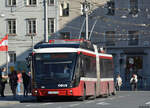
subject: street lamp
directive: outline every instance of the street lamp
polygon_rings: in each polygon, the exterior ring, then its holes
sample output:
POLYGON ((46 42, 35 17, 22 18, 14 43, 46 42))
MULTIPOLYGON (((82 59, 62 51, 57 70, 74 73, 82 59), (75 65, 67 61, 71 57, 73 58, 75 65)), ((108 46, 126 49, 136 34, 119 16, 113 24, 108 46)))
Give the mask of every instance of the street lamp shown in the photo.
POLYGON ((31 35, 32 43, 32 52, 34 48, 34 35, 31 35))
POLYGON ((2 13, 1 15, 0 13, 0 17, 5 17, 5 14, 2 13))
POLYGON ((43 0, 44 10, 44 41, 47 42, 48 42, 48 33, 47 20, 47 0, 43 0))

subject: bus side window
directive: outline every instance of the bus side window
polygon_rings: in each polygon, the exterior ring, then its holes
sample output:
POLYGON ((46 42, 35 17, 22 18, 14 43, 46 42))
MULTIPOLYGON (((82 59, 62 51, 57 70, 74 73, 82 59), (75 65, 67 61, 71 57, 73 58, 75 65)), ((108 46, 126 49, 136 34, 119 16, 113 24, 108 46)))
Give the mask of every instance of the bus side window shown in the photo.
POLYGON ((81 75, 80 68, 80 62, 81 62, 80 58, 78 58, 76 67, 75 68, 75 72, 73 80, 74 78, 74 85, 77 86, 79 84, 80 80, 80 73, 81 75))
POLYGON ((81 56, 80 59, 80 76, 83 77, 85 76, 85 67, 84 60, 84 56, 81 56))

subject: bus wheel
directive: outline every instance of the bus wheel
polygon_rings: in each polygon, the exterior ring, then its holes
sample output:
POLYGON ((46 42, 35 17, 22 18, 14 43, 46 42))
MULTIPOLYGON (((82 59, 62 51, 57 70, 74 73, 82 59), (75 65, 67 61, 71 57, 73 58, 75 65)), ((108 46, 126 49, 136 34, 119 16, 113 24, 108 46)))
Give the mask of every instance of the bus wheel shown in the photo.
POLYGON ((97 96, 96 91, 96 85, 95 83, 94 92, 93 99, 96 99, 97 96))
POLYGON ((84 86, 83 95, 84 96, 80 97, 81 102, 82 100, 83 102, 86 98, 86 88, 84 86))
POLYGON ((110 95, 110 90, 108 85, 106 93, 106 97, 109 97, 110 95))

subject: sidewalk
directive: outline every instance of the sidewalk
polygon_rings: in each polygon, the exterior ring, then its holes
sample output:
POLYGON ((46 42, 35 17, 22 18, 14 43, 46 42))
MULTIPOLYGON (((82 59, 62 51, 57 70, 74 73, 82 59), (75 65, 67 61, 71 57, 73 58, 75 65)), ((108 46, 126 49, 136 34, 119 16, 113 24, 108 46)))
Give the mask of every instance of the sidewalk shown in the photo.
POLYGON ((36 98, 30 95, 25 97, 22 95, 18 95, 14 98, 12 94, 6 94, 6 97, 1 97, 0 95, 0 102, 4 103, 2 102, 9 103, 14 103, 27 102, 35 102, 36 100, 36 98))
MULTIPOLYGON (((5 86, 5 89, 4 94, 7 95, 12 95, 12 92, 9 84, 8 82, 5 86)), ((23 83, 21 83, 21 94, 23 94, 23 83)), ((17 87, 16 89, 16 94, 17 92, 17 87)))
MULTIPOLYGON (((10 103, 15 102, 22 102, 35 101, 35 97, 31 96, 31 95, 24 97, 23 94, 23 84, 21 84, 21 94, 16 96, 16 98, 14 98, 11 90, 10 87, 9 83, 7 83, 5 87, 4 95, 7 97, 1 97, 0 95, 0 101, 7 102, 12 102, 10 103)), ((17 90, 16 89, 16 91, 17 91, 17 90)))

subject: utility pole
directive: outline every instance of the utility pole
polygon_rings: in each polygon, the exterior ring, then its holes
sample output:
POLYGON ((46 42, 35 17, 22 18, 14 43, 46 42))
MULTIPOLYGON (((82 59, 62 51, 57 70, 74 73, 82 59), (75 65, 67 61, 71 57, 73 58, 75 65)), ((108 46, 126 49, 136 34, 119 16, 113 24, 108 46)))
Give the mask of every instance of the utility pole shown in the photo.
POLYGON ((32 42, 32 52, 34 48, 34 36, 33 35, 31 36, 32 42))
POLYGON ((43 0, 44 8, 44 41, 47 42, 48 42, 48 27, 47 24, 48 26, 47 22, 48 18, 47 20, 47 0, 43 0))
POLYGON ((90 8, 90 4, 91 3, 87 2, 87 0, 84 1, 86 2, 83 2, 83 13, 85 14, 86 20, 86 40, 89 40, 88 31, 88 16, 90 8))

